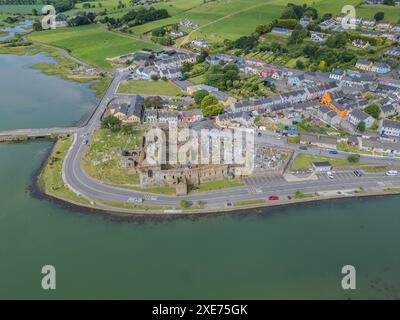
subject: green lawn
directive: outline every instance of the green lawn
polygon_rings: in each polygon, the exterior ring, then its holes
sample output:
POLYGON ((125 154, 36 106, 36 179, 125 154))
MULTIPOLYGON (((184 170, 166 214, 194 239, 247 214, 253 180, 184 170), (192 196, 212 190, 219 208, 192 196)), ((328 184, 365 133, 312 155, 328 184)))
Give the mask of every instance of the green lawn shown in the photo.
POLYGON ((176 96, 182 94, 181 89, 171 82, 161 81, 127 81, 120 83, 118 89, 118 93, 139 94, 150 94, 159 95, 176 96))
POLYGON ((120 55, 140 50, 144 48, 155 49, 160 47, 158 45, 135 39, 130 37, 107 31, 101 27, 93 25, 65 28, 30 33, 29 38, 32 40, 41 42, 66 49, 74 56, 98 68, 111 69, 111 63, 105 59, 110 58, 120 55))
POLYGON ((350 162, 346 159, 327 157, 320 156, 316 156, 304 153, 299 153, 294 160, 291 166, 291 169, 294 170, 307 169, 312 167, 312 162, 322 162, 327 161, 331 163, 333 167, 348 166, 352 166, 369 165, 372 163, 366 163, 362 162, 354 163, 350 162))
POLYGON ((266 200, 264 199, 253 199, 251 200, 245 200, 233 202, 233 205, 236 206, 242 206, 249 205, 262 204, 266 203, 266 200))
POLYGON ((197 193, 215 190, 219 190, 221 189, 237 187, 245 185, 244 184, 244 182, 239 180, 230 180, 224 179, 226 180, 220 180, 208 182, 198 185, 196 190, 193 190, 189 192, 192 193, 197 193))
POLYGON ((32 14, 32 10, 35 9, 39 11, 40 12, 43 6, 44 5, 0 5, 0 13, 4 13, 15 14, 19 13, 22 14, 32 14))
POLYGON ((129 150, 137 148, 139 144, 142 131, 138 130, 131 135, 130 134, 116 133, 106 129, 102 129, 97 131, 96 131, 82 162, 83 167, 88 174, 97 179, 108 183, 123 184, 135 184, 139 183, 139 179, 138 174, 127 168, 120 168, 120 156, 121 150, 129 150))

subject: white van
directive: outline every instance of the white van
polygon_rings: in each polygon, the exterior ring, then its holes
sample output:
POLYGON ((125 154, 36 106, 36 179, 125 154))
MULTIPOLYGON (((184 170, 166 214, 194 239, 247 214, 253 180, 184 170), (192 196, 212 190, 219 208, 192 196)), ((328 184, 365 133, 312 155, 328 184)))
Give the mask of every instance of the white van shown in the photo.
POLYGON ((399 171, 393 170, 388 171, 386 172, 386 176, 397 176, 398 172, 399 171))

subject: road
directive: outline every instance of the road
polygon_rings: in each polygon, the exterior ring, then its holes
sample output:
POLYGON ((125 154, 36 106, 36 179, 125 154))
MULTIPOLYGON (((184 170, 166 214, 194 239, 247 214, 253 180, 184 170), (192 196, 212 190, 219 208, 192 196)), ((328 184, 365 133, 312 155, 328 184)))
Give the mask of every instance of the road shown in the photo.
MULTIPOLYGON (((181 197, 153 194, 107 185, 88 176, 82 167, 82 160, 87 148, 86 140, 90 142, 96 129, 100 128, 102 116, 106 109, 109 102, 115 95, 118 84, 124 77, 125 73, 117 73, 114 77, 107 90, 94 112, 83 127, 71 128, 39 129, 19 130, 0 132, 0 136, 7 135, 46 135, 54 133, 64 134, 69 133, 74 135, 74 141, 65 159, 62 170, 63 178, 66 184, 76 193, 81 195, 94 202, 100 200, 126 203, 134 198, 144 198, 144 205, 155 205, 167 207, 179 207, 180 200, 185 199, 195 204, 201 201, 205 204, 205 208, 211 210, 223 209, 229 204, 237 201, 267 198, 272 195, 278 196, 282 199, 286 199, 297 191, 301 191, 305 193, 319 193, 328 192, 332 195, 343 194, 348 190, 364 190, 368 192, 378 192, 385 188, 400 187, 400 176, 388 177, 383 173, 367 173, 357 179, 351 172, 336 172, 334 179, 330 179, 324 174, 318 175, 317 180, 289 182, 282 177, 252 177, 246 180, 246 184, 242 186, 228 189, 215 190, 181 197)), ((298 152, 298 146, 288 144, 272 135, 268 134, 263 134, 255 138, 255 143, 290 148, 298 152)), ((360 161, 400 165, 400 158, 376 157, 362 155, 360 161)), ((341 151, 338 155, 331 155, 328 150, 309 148, 303 152, 316 155, 322 155, 332 157, 345 158, 349 155, 341 151)), ((213 121, 207 120, 190 125, 197 129, 208 128, 212 129, 215 125, 213 121)))
MULTIPOLYGON (((263 179, 257 179, 248 182, 243 186, 227 189, 215 190, 181 197, 147 193, 108 185, 92 178, 86 174, 81 165, 83 157, 87 149, 86 140, 91 140, 94 132, 100 125, 101 117, 106 108, 107 104, 113 96, 119 82, 123 75, 116 75, 93 116, 82 131, 74 134, 74 142, 64 162, 63 173, 66 184, 75 192, 95 202, 99 200, 125 203, 134 198, 144 198, 144 205, 157 205, 167 207, 179 207, 180 200, 185 199, 195 204, 201 201, 205 203, 205 207, 210 210, 224 208, 231 202, 255 199, 266 198, 272 195, 277 195, 282 199, 292 195, 297 191, 301 191, 305 193, 328 192, 335 194, 349 190, 362 190, 374 192, 380 191, 384 188, 395 187, 400 187, 400 176, 388 177, 381 173, 368 173, 358 178, 350 173, 336 173, 334 179, 330 179, 323 175, 318 175, 318 180, 308 181, 289 182, 284 179, 273 180, 263 179)), ((274 136, 264 135, 256 138, 256 143, 281 146, 292 148, 297 151, 299 147, 286 144, 281 140, 277 140, 274 136)), ((369 156, 362 156, 362 161, 379 162, 394 164, 400 164, 400 159, 384 158, 373 158, 369 156)), ((326 155, 337 157, 347 157, 347 154, 330 155, 328 151, 324 150, 309 148, 306 152, 311 154, 326 155)), ((211 127, 212 123, 208 121, 202 124, 206 127, 211 127)))

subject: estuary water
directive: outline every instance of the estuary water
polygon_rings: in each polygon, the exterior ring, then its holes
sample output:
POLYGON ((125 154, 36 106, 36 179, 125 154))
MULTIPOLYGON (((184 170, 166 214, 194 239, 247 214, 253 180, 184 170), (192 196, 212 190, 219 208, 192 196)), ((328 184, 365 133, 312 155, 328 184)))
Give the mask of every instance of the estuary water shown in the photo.
MULTIPOLYGON (((0 298, 138 298, 142 299, 249 298, 322 298, 345 299, 372 298, 400 298, 400 196, 363 199, 351 199, 227 214, 210 215, 198 217, 176 218, 141 217, 123 220, 99 213, 70 208, 54 201, 36 196, 32 191, 36 174, 52 146, 50 140, 13 144, 0 144, 0 298), (46 291, 41 288, 41 270, 44 265, 52 265, 56 268, 57 286, 55 291, 46 291), (341 286, 343 265, 353 265, 356 269, 356 290, 343 290, 341 286)), ((81 119, 90 108, 86 106, 92 98, 84 94, 88 89, 68 82, 52 88, 56 98, 53 113, 33 111, 25 101, 41 101, 36 108, 48 103, 48 97, 21 80, 19 66, 26 66, 33 62, 24 57, 11 58, 12 68, 3 62, 9 58, 0 56, 1 84, 1 100, 11 101, 14 107, 2 103, 1 129, 21 127, 21 116, 25 120, 24 127, 66 125, 81 119), (21 85, 4 90, 3 66, 15 71, 21 85), (14 108, 19 112, 4 112, 2 108, 14 108), (30 117, 24 115, 24 111, 30 112, 30 117)), ((34 82, 54 83, 61 80, 25 70, 35 74, 34 82)))
POLYGON ((44 74, 39 70, 32 70, 31 66, 38 63, 53 61, 44 53, 33 56, 0 55, 0 109, 1 113, 0 122, 0 130, 4 130, 25 128, 56 127, 76 125, 84 121, 89 115, 95 106, 97 100, 93 91, 89 88, 89 84, 82 84, 62 79, 56 76, 49 76, 44 74))

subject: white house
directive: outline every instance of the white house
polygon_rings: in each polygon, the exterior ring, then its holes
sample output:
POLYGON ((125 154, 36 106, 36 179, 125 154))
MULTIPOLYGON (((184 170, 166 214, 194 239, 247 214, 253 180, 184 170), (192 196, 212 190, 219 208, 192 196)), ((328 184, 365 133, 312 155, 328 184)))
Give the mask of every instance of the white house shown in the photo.
POLYGON ((400 137, 400 122, 385 119, 384 121, 383 119, 379 129, 379 133, 382 135, 386 135, 391 136, 400 137))
POLYGON ((366 128, 368 128, 372 126, 374 122, 374 118, 370 116, 370 115, 359 109, 354 109, 349 113, 348 118, 349 122, 355 126, 356 127, 358 126, 360 122, 364 122, 366 126, 366 128))

